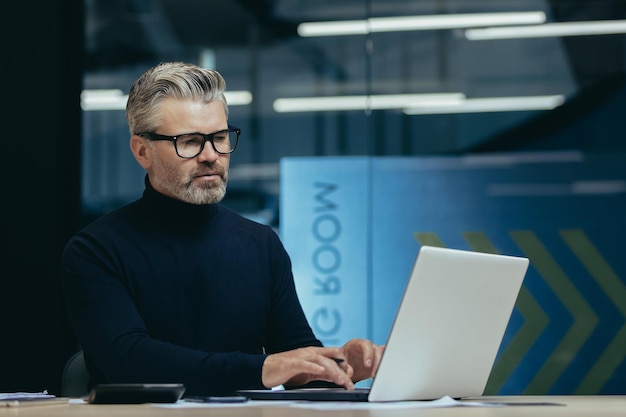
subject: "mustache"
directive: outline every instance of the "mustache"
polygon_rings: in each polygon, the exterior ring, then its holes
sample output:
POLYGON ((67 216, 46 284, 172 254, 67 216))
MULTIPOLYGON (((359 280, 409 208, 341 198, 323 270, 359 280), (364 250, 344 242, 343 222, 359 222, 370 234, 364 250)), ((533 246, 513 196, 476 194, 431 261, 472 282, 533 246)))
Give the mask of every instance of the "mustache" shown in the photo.
POLYGON ((196 177, 210 175, 217 175, 224 179, 228 178, 226 170, 222 166, 215 164, 208 166, 206 166, 191 173, 191 177, 196 177))

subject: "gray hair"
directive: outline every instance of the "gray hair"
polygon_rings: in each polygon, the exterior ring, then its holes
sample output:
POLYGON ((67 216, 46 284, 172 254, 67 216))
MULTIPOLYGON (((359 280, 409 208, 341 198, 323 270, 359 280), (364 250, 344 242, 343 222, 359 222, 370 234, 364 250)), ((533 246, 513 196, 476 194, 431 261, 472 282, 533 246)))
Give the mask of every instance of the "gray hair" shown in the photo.
POLYGON ((228 107, 224 93, 226 86, 224 78, 216 71, 199 67, 195 65, 181 62, 165 62, 149 69, 136 80, 131 87, 126 107, 126 116, 130 133, 133 134, 156 130, 159 126, 161 116, 160 111, 160 104, 167 98, 190 100, 208 103, 218 100, 222 103, 228 117, 228 107))

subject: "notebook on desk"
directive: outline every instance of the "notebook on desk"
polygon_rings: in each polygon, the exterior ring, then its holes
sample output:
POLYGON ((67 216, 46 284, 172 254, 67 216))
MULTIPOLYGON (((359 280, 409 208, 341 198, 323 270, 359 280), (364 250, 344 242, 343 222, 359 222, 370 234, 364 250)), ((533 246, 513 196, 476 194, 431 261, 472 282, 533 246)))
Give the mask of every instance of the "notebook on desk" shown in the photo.
POLYGON ((436 399, 445 396, 459 398, 482 395, 529 264, 528 258, 474 252, 462 250, 422 246, 418 254, 394 320, 378 370, 370 388, 351 390, 331 388, 316 388, 281 390, 241 390, 238 394, 254 399, 340 401, 392 401, 436 399))

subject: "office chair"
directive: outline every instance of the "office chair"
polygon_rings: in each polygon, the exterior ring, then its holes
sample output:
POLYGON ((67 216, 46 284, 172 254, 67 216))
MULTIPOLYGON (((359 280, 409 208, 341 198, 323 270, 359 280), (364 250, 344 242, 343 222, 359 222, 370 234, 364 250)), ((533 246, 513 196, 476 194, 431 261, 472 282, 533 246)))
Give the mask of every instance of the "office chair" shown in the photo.
POLYGON ((81 397, 87 395, 88 393, 89 374, 86 367, 82 350, 78 351, 69 358, 64 368, 62 376, 61 387, 61 396, 66 397, 81 397))

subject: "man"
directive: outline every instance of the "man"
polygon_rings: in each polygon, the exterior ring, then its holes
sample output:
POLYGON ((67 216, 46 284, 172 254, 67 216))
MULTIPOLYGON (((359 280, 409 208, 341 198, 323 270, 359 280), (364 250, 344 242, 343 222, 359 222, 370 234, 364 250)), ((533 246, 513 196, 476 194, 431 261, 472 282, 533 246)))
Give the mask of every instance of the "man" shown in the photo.
POLYGON ((383 348, 363 339, 353 339, 341 347, 323 347, 308 325, 296 295, 290 261, 278 237, 271 228, 245 219, 219 204, 226 191, 230 154, 237 146, 240 130, 228 124, 228 109, 224 95, 225 82, 218 72, 183 63, 163 63, 145 72, 131 87, 126 112, 131 135, 130 148, 138 163, 147 171, 144 194, 140 199, 102 217, 86 227, 68 242, 62 258, 62 279, 70 319, 83 350, 92 383, 183 382, 189 395, 227 395, 238 389, 301 385, 314 381, 324 381, 352 389, 355 382, 375 376, 383 348))

